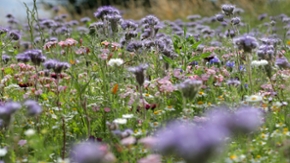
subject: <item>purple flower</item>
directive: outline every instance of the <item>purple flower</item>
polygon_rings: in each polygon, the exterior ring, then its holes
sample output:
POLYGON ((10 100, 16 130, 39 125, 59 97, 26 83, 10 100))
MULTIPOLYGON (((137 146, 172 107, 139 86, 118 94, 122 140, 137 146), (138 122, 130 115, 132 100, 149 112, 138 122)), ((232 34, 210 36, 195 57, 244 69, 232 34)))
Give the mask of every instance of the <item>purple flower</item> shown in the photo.
POLYGON ((233 61, 227 61, 226 64, 227 67, 232 68, 235 66, 235 62, 233 61))
POLYGON ((25 105, 28 113, 28 115, 33 116, 35 116, 41 113, 42 112, 42 108, 41 107, 36 101, 32 100, 28 100, 24 102, 24 107, 25 105))
POLYGON ((234 5, 228 4, 223 4, 225 5, 221 5, 223 6, 221 7, 224 14, 228 16, 233 15, 233 14, 235 7, 234 5))
POLYGON ((88 17, 84 17, 79 20, 83 23, 91 22, 90 21, 92 20, 88 17))
POLYGON ((215 56, 211 59, 210 59, 209 63, 212 64, 219 64, 220 62, 219 58, 216 56, 215 56))
POLYGON ((30 57, 26 54, 25 53, 21 53, 17 55, 16 58, 18 62, 22 62, 26 63, 30 61, 30 57))
POLYGON ((11 39, 16 41, 20 39, 20 35, 18 31, 13 31, 15 30, 11 31, 8 33, 8 35, 11 39))
POLYGON ((230 125, 230 130, 235 134, 242 133, 246 134, 257 130, 263 123, 263 115, 262 111, 257 108, 255 108, 248 106, 243 106, 239 108, 238 108, 237 112, 236 110, 233 116, 233 119, 230 125))
POLYGON ((43 64, 46 69, 50 69, 54 70, 55 73, 60 73, 64 70, 69 68, 71 66, 67 63, 66 62, 62 62, 55 60, 54 60, 51 59, 47 61, 43 64))
POLYGON ((101 144, 97 142, 84 142, 74 146, 70 154, 71 159, 75 162, 78 163, 106 163, 113 162, 114 160, 114 156, 108 151, 108 147, 105 145, 101 144), (108 157, 106 157, 110 155, 111 156, 111 160, 108 160, 108 157))
POLYGON ((190 21, 194 21, 201 18, 201 16, 199 15, 191 15, 187 16, 187 19, 190 21))
POLYGON ((258 43, 255 37, 253 37, 249 35, 245 35, 234 39, 233 41, 234 43, 240 50, 244 50, 244 52, 250 52, 254 49, 258 47, 258 43))
POLYGON ((138 26, 139 25, 134 22, 130 20, 124 20, 123 22, 122 20, 121 26, 123 30, 131 29, 132 30, 136 30, 138 26))
POLYGON ((130 52, 134 52, 138 51, 138 49, 142 48, 143 44, 142 46, 142 42, 138 41, 132 41, 127 45, 126 50, 130 52))
POLYGON ((34 50, 29 50, 24 52, 25 55, 29 56, 32 63, 39 66, 40 64, 41 63, 45 61, 46 59, 47 58, 43 55, 41 50, 37 49, 32 49, 34 50))
POLYGON ((268 61, 272 60, 272 58, 274 55, 274 50, 275 50, 273 45, 261 45, 258 50, 257 53, 257 54, 260 60, 261 59, 268 60, 268 61))
POLYGON ((109 6, 102 6, 104 7, 99 7, 97 10, 94 14, 94 15, 96 18, 105 19, 103 18, 107 15, 113 14, 120 15, 120 14, 119 10, 113 7, 109 6))
POLYGON ((231 23, 234 25, 239 25, 241 21, 242 20, 238 17, 235 17, 231 19, 231 23))
POLYGON ((277 57, 275 63, 279 68, 290 68, 290 64, 287 59, 287 58, 283 56, 281 57, 277 57))
POLYGON ((145 77, 144 72, 148 67, 148 65, 146 64, 142 64, 136 67, 132 67, 128 68, 128 72, 129 71, 135 74, 137 83, 141 86, 142 86, 145 80, 145 77))
POLYGON ((215 17, 217 21, 222 22, 223 22, 224 18, 224 15, 222 14, 217 14, 215 17))
POLYGON ((227 81, 227 85, 232 86, 238 86, 242 83, 237 79, 230 79, 228 80, 227 81))
POLYGON ((158 24, 159 22, 158 18, 152 15, 149 15, 147 16, 141 20, 142 24, 148 24, 150 26, 154 26, 158 24))
POLYGON ((6 102, 4 106, 0 106, 0 127, 7 126, 9 125, 11 117, 15 112, 21 108, 21 105, 19 103, 13 102, 6 102))
POLYGON ((183 158, 187 162, 194 162, 203 163, 207 162, 216 151, 222 144, 225 137, 229 135, 227 129, 220 126, 212 124, 205 124, 201 127, 197 127, 189 123, 185 123, 173 122, 165 128, 161 130, 157 131, 156 135, 157 141, 156 139, 156 144, 153 145, 153 149, 160 153, 164 155, 168 155, 173 154, 183 158))
POLYGON ((3 61, 6 65, 8 62, 11 58, 11 57, 5 54, 3 54, 2 57, 2 63, 3 61))
POLYGON ((187 79, 185 80, 181 83, 175 86, 177 86, 177 87, 182 93, 185 98, 193 99, 195 97, 199 90, 202 85, 202 81, 198 80, 191 79, 187 79))
POLYGON ((8 28, 0 27, 0 35, 1 35, 8 32, 10 30, 6 29, 8 28))

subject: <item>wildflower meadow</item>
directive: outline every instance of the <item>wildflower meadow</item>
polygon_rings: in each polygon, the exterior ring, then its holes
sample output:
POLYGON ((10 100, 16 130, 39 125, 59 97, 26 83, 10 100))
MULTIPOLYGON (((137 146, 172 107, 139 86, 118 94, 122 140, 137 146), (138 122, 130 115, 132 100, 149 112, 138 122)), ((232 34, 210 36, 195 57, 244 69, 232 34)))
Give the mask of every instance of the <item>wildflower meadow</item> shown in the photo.
POLYGON ((290 110, 289 106, 290 64, 288 60, 290 52, 290 17, 284 14, 277 15, 263 14, 258 17, 251 17, 256 23, 249 23, 248 17, 244 19, 245 11, 234 4, 222 4, 218 13, 209 17, 203 17, 198 14, 174 21, 162 20, 153 15, 148 15, 138 21, 125 19, 117 8, 110 6, 99 7, 91 18, 85 17, 78 20, 68 20, 67 15, 55 13, 54 18, 39 18, 36 5, 31 9, 27 8, 27 23, 20 23, 12 13, 6 15, 7 25, 0 28, 0 163, 176 163, 290 163, 290 110))

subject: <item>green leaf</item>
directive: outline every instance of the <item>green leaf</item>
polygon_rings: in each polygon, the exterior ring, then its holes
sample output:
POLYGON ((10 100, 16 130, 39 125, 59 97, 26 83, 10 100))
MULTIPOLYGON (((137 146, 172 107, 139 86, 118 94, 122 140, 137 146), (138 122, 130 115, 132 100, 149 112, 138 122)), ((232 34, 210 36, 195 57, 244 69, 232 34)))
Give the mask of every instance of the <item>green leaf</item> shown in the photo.
POLYGON ((7 74, 13 74, 14 70, 12 68, 8 67, 4 69, 4 73, 7 74))
POLYGON ((163 60, 168 63, 170 64, 174 64, 174 61, 170 58, 166 56, 163 55, 163 60))
POLYGON ((191 58, 190 62, 195 61, 199 61, 211 55, 211 52, 206 52, 208 53, 204 53, 200 55, 195 56, 191 58))
POLYGON ((197 46, 201 44, 201 42, 197 42, 193 44, 192 47, 195 51, 197 47, 199 47, 197 46))

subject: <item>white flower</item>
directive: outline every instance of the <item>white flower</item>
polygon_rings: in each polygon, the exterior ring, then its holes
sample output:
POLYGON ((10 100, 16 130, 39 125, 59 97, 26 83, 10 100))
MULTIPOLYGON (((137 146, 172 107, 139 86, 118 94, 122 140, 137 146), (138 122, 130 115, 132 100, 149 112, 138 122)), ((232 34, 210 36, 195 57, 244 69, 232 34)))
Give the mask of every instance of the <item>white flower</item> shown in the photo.
POLYGON ((132 114, 125 114, 121 116, 123 117, 121 118, 129 119, 134 117, 134 115, 132 114))
POLYGON ((8 151, 7 150, 6 148, 0 148, 0 157, 2 157, 6 155, 8 151))
POLYGON ((259 60, 255 60, 251 62, 251 65, 255 67, 267 65, 268 63, 268 61, 267 60, 263 60, 257 61, 259 60))
POLYGON ((116 59, 113 58, 109 60, 108 63, 109 66, 114 66, 115 65, 119 66, 123 64, 125 62, 123 60, 119 58, 114 58, 116 59))
POLYGON ((163 110, 170 111, 174 111, 176 109, 172 108, 174 107, 170 105, 168 106, 163 110))
POLYGON ((256 95, 252 95, 250 96, 246 96, 246 100, 244 101, 251 102, 258 102, 262 101, 262 96, 256 95))
POLYGON ((57 161, 57 163, 70 163, 70 160, 68 158, 62 159, 63 158, 58 158, 57 161))
POLYGON ((24 133, 26 136, 31 136, 35 134, 35 130, 31 129, 26 130, 24 133))
POLYGON ((127 123, 127 119, 121 118, 117 118, 119 119, 116 119, 112 122, 119 124, 126 124, 127 123))

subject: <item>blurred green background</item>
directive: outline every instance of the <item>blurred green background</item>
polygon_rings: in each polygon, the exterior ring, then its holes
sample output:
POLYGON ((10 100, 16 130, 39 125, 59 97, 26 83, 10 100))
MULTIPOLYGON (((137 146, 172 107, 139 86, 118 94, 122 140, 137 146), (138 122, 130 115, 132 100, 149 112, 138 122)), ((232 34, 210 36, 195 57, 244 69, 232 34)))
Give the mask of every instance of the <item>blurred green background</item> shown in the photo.
MULTIPOLYGON (((257 18, 258 14, 267 13, 270 15, 275 15, 283 13, 290 15, 290 0, 36 0, 41 17, 50 17, 54 14, 52 10, 53 6, 59 6, 60 10, 59 13, 68 13, 71 19, 77 19, 86 16, 92 17, 94 12, 99 6, 108 5, 114 6, 121 10, 124 18, 137 19, 144 17, 144 15, 153 14, 162 19, 174 20, 179 18, 182 19, 191 14, 199 14, 205 16, 211 16, 219 12, 220 12, 220 5, 226 3, 231 3, 245 10, 246 17, 251 18, 257 18)), ((0 0, 0 16, 4 16, 8 13, 14 14, 17 19, 24 21, 26 18, 25 7, 23 3, 27 3, 31 8, 33 4, 33 0, 0 0)), ((5 20, 0 20, 0 23, 3 24, 5 20)))

